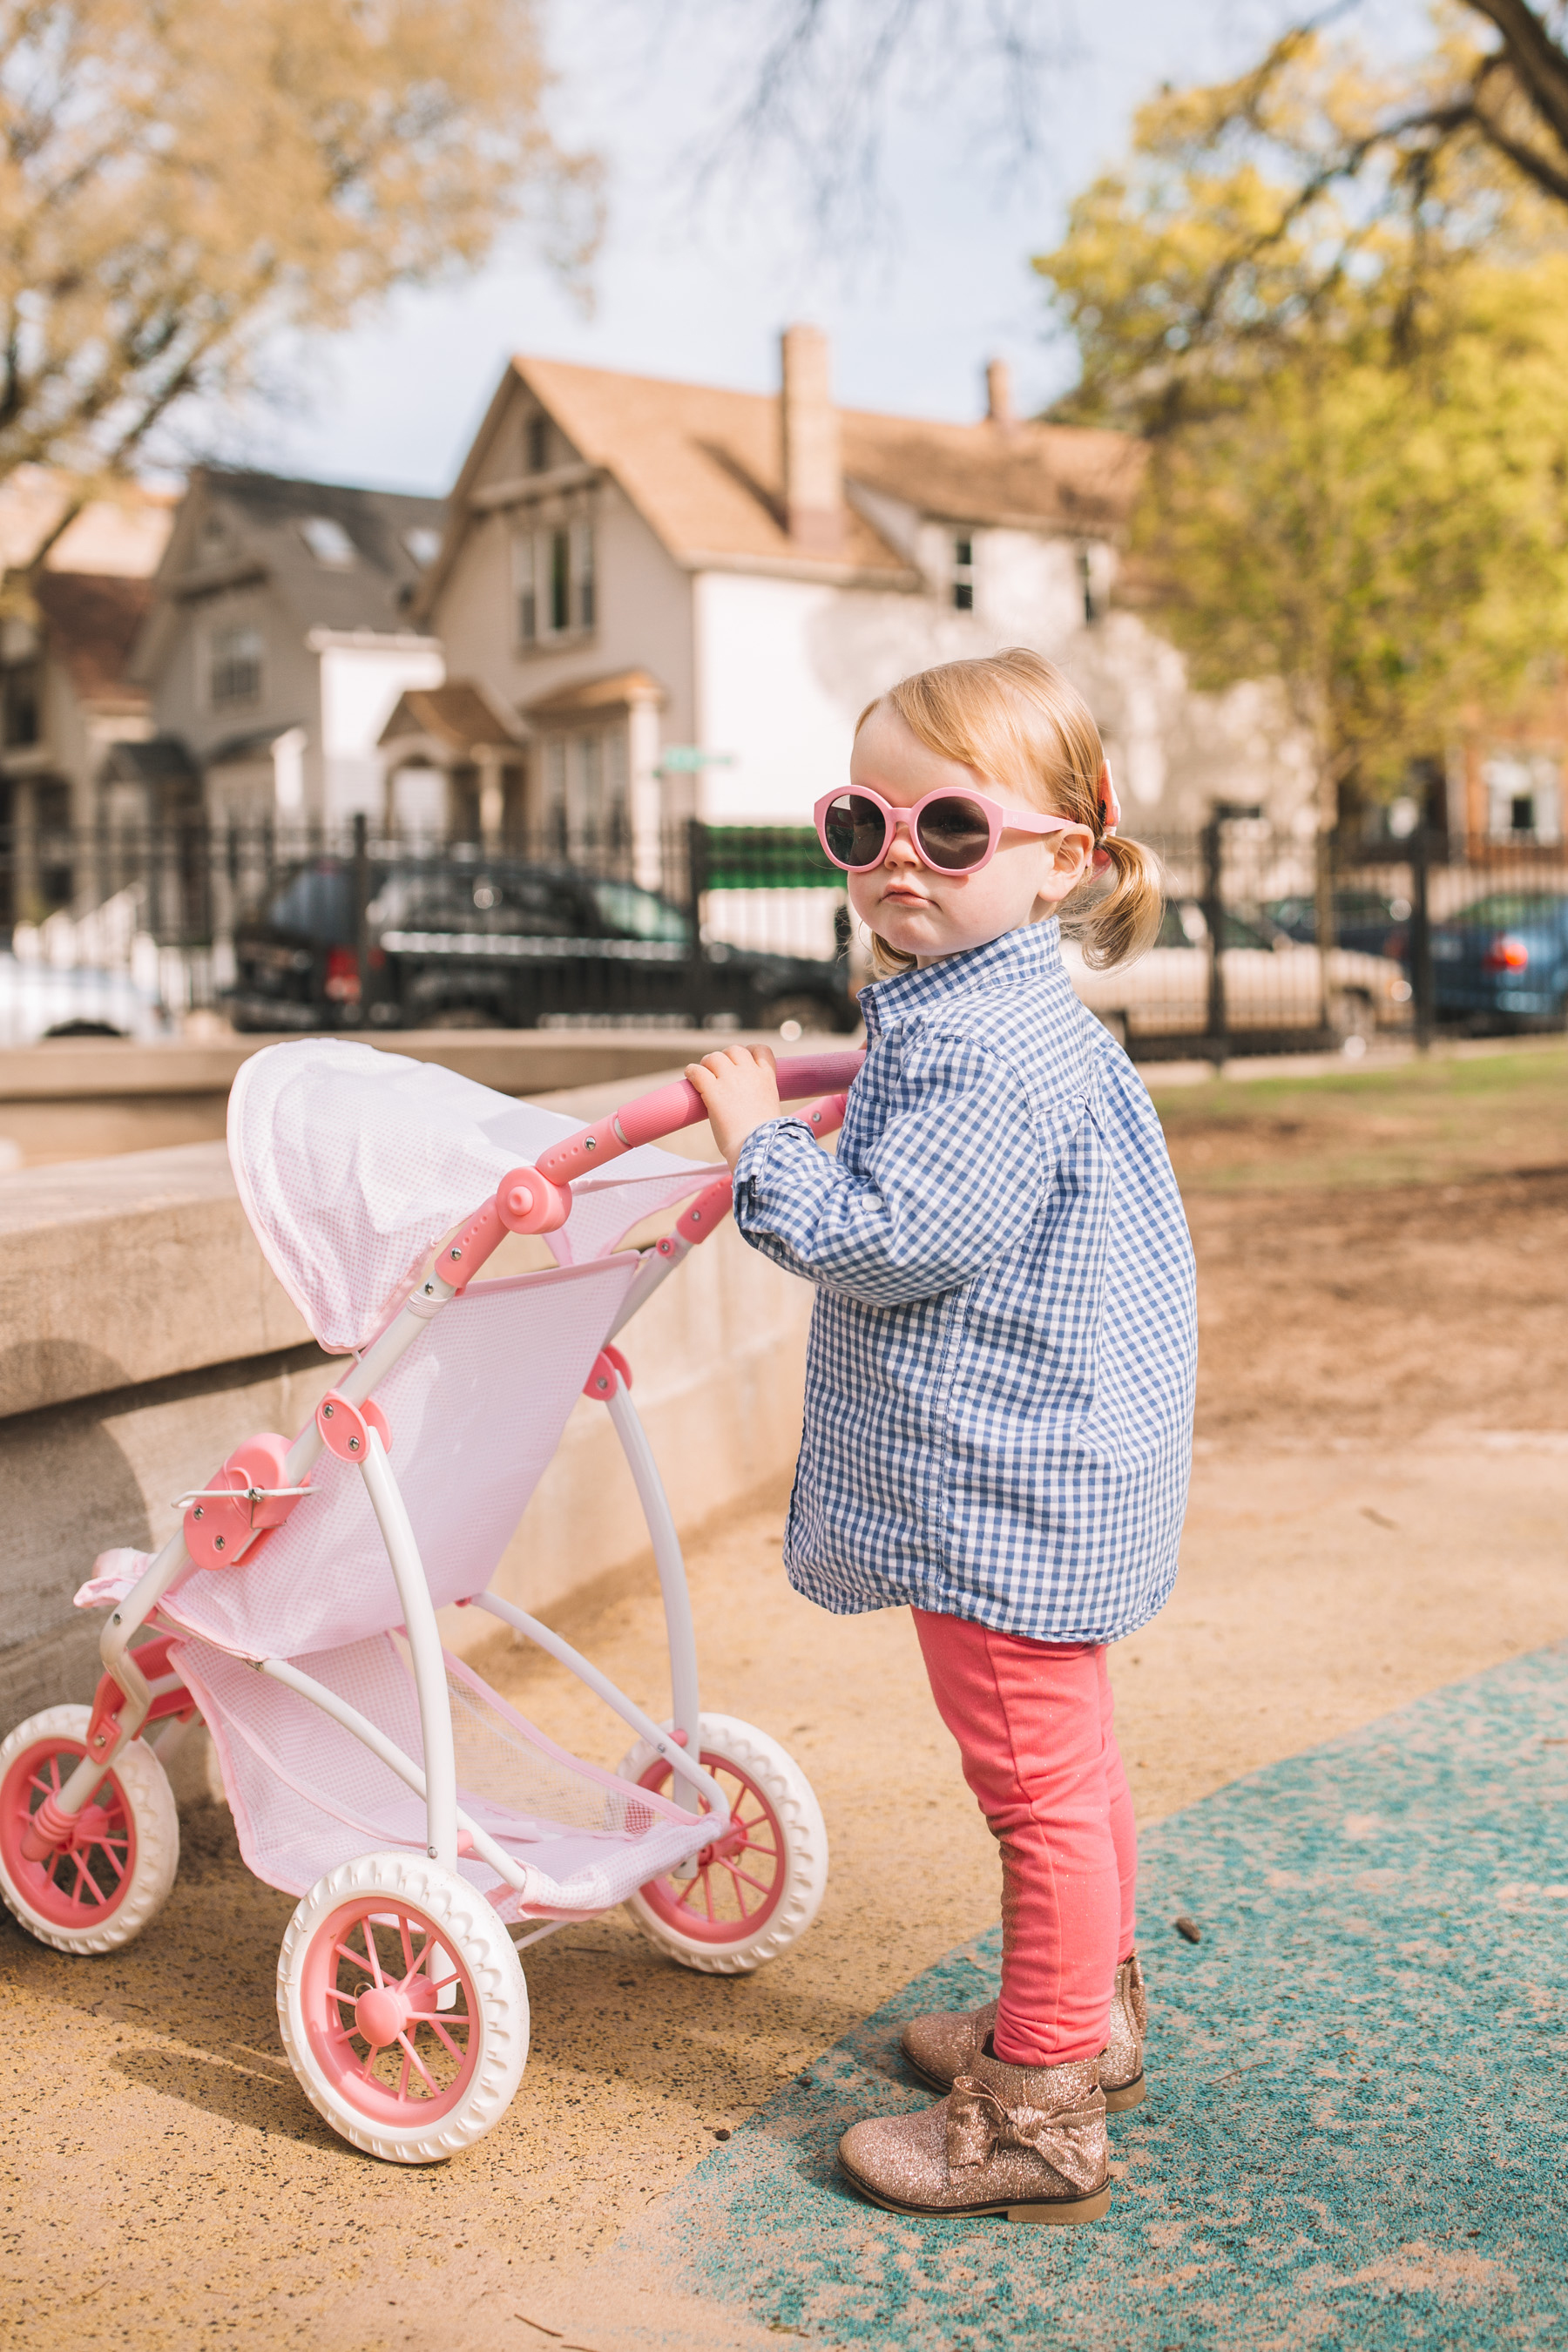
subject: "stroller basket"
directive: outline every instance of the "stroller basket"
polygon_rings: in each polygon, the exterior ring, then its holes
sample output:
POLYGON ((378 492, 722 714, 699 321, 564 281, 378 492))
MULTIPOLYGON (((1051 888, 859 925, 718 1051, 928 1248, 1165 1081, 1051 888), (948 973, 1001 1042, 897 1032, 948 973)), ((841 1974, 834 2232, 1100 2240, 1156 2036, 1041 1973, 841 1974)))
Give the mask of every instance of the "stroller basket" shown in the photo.
MULTIPOLYGON (((526 1889, 515 1891, 472 1854, 459 1854, 458 1873, 491 1900, 502 1918, 593 1915, 625 1901, 650 1878, 682 1864, 711 1834, 703 1822, 571 1756, 520 1717, 458 1661, 447 1658, 447 1680, 457 1747, 459 1804, 529 1871, 526 1889)), ((298 1896, 337 1864, 374 1847, 426 1850, 425 1802, 352 1734, 296 1692, 258 1675, 210 1644, 186 1641, 170 1652, 217 1743, 244 1860, 258 1877, 298 1896)), ((305 1661, 311 1676, 383 1731, 422 1769, 424 1759, 416 1691, 405 1654, 392 1636, 380 1635, 305 1661)))

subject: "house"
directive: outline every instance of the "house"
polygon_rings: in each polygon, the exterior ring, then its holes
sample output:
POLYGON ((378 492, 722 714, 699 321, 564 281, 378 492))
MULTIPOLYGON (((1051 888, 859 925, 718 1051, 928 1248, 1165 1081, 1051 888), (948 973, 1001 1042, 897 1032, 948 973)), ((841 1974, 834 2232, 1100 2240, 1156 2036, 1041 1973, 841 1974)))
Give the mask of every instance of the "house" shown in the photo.
POLYGON ((69 902, 75 891, 71 841, 91 824, 99 772, 122 749, 137 752, 154 730, 148 694, 130 675, 131 651, 151 605, 151 579, 170 533, 174 502, 166 496, 128 485, 117 499, 94 500, 71 516, 69 487, 63 477, 39 467, 23 467, 0 485, 0 566, 18 583, 20 608, 0 621, 0 839, 7 852, 0 865, 0 925, 32 918, 69 902))
POLYGON ((443 742, 402 714, 381 744, 395 806, 409 771, 429 806, 433 776, 445 774, 454 817, 482 749, 514 772, 513 795, 529 829, 569 838, 629 834, 651 878, 660 825, 692 814, 717 824, 805 823, 815 799, 841 777, 857 714, 892 678, 928 663, 1024 641, 1060 661, 1085 689, 1106 734, 1130 826, 1194 823, 1218 793, 1293 807, 1310 797, 1310 776, 1276 689, 1247 687, 1221 698, 1191 693, 1180 656, 1117 598, 1118 554, 1141 465, 1136 446, 1118 434, 1028 422, 1015 415, 1005 367, 991 365, 984 418, 961 425, 838 408, 830 396, 828 344, 815 328, 785 331, 778 395, 741 393, 520 356, 507 369, 450 498, 445 542, 416 596, 414 614, 445 646, 448 694, 471 693, 499 719, 506 740, 443 742))
MULTIPOLYGON (((424 574, 440 545, 443 503, 433 499, 203 466, 194 471, 153 586, 153 605, 132 666, 156 714, 158 751, 167 762, 182 757, 196 780, 196 800, 212 821, 342 822, 359 812, 380 813, 383 787, 376 739, 405 690, 438 687, 444 675, 440 646, 413 611, 424 574)), ((107 781, 127 812, 140 782, 126 760, 107 781)), ((156 812, 152 777, 140 780, 149 814, 156 812)))

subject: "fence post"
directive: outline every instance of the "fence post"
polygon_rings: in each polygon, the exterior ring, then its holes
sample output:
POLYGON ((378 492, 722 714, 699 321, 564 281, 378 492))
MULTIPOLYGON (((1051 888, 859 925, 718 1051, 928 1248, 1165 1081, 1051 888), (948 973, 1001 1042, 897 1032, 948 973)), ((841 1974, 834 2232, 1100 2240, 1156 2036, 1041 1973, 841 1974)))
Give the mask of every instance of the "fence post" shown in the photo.
POLYGON ((690 952, 688 969, 688 1012, 693 1026, 701 1026, 707 1012, 706 964, 701 936, 702 903, 708 886, 709 864, 707 828, 700 819, 689 818, 686 824, 687 877, 686 902, 689 929, 690 952))
POLYGON ((1331 1042, 1333 1029, 1333 992, 1331 971, 1336 943, 1335 885, 1337 835, 1327 826, 1320 826, 1316 841, 1315 915, 1314 935, 1319 950, 1321 1001, 1321 1016, 1324 1035, 1331 1042))
POLYGON ((1218 1072, 1226 1056, 1227 1024, 1222 958, 1222 943, 1225 912, 1223 898, 1223 818, 1216 807, 1202 832, 1204 876, 1203 908, 1208 939, 1208 1012, 1206 1054, 1218 1072))
POLYGON ((368 1022, 371 975, 367 911, 370 896, 366 813, 355 812, 353 820, 353 874, 355 950, 358 988, 358 1012, 361 1024, 368 1022))
POLYGON ((1425 1053, 1430 1048, 1436 1023, 1436 995, 1429 903, 1430 834, 1425 822, 1415 831, 1411 843, 1412 906, 1410 923, 1410 967, 1415 1040, 1418 1052, 1425 1053))

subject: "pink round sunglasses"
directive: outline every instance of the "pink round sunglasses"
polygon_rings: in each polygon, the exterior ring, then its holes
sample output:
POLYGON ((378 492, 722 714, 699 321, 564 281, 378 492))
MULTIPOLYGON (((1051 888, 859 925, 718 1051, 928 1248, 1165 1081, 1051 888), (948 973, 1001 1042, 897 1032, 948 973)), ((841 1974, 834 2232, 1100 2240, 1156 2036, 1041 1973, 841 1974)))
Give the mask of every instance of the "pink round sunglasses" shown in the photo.
POLYGON ((832 863, 845 872, 862 873, 881 865, 900 827, 906 829, 919 862, 933 871, 965 874, 978 872, 991 861, 1005 831, 1040 835, 1073 828, 1076 820, 1004 806, 982 793, 939 788, 908 807, 892 807, 875 793, 858 788, 826 794, 814 807, 814 821, 824 851, 832 863))

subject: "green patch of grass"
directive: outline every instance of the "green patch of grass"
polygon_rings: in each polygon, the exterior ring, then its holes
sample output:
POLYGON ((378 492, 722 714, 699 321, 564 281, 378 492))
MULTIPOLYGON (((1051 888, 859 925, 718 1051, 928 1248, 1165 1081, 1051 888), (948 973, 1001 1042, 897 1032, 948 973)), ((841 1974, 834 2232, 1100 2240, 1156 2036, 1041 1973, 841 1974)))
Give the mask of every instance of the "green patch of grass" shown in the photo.
POLYGON ((1160 1088, 1158 1069, 1148 1072, 1178 1177, 1186 1191, 1342 1189, 1450 1182, 1517 1170, 1568 1166, 1568 1043, 1554 1038, 1462 1056, 1441 1053, 1389 1068, 1252 1078, 1226 1076, 1205 1084, 1160 1088))

